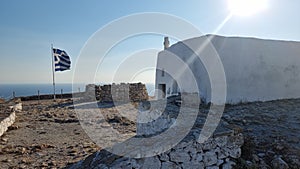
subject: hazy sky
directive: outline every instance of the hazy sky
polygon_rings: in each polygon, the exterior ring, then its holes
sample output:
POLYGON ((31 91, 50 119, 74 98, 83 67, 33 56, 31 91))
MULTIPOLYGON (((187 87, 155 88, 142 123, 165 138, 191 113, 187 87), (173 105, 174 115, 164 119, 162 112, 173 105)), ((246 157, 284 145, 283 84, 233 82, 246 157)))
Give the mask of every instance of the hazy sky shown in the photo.
MULTIPOLYGON (((206 34, 213 33, 229 36, 241 36, 300 41, 299 0, 268 0, 267 9, 250 16, 241 16, 233 15, 216 33, 216 30, 219 26, 229 14, 228 4, 228 0, 191 0, 187 1, 179 0, 153 0, 149 1, 135 0, 101 0, 88 1, 72 0, 28 0, 24 1, 10 0, 1 0, 0 5, 0 48, 1 52, 0 56, 1 60, 0 65, 0 83, 51 83, 52 79, 51 68, 51 58, 50 47, 51 43, 56 47, 66 50, 70 56, 72 61, 72 71, 56 73, 56 81, 59 83, 71 83, 76 61, 81 49, 89 38, 100 28, 118 18, 135 13, 148 12, 159 12, 171 14, 184 19, 196 26, 202 32, 206 34)), ((141 37, 135 37, 119 44, 107 55, 105 64, 100 65, 95 78, 97 82, 107 82, 112 71, 117 67, 116 61, 124 60, 124 57, 135 57, 139 58, 139 53, 143 61, 155 66, 155 58, 157 51, 162 50, 162 46, 163 36, 153 35, 145 35, 141 37)), ((149 82, 154 81, 153 71, 147 71, 143 74, 136 74, 134 80, 140 80, 144 82, 149 82)), ((127 71, 123 71, 122 73, 125 75, 127 71)))

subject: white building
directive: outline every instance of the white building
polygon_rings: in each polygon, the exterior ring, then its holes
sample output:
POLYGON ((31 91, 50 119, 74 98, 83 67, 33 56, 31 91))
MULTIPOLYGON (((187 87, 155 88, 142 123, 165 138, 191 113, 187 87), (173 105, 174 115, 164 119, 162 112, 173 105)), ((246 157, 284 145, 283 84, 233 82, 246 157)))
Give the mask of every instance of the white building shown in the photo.
POLYGON ((253 38, 233 37, 225 37, 213 35, 204 36, 190 39, 179 42, 169 47, 169 43, 167 38, 165 38, 165 49, 158 54, 156 77, 156 89, 162 92, 157 92, 156 97, 161 98, 176 95, 180 92, 192 93, 197 92, 205 103, 211 102, 211 88, 210 79, 203 63, 202 58, 206 58, 211 57, 211 52, 206 52, 210 50, 201 49, 196 56, 201 58, 195 59, 191 59, 195 53, 189 46, 197 46, 200 48, 204 46, 207 38, 215 50, 218 54, 224 68, 226 83, 227 94, 226 103, 233 103, 257 101, 264 101, 291 98, 300 98, 300 42, 273 40, 266 40, 253 38), (179 74, 171 75, 167 72, 174 72, 174 69, 181 70, 180 64, 177 64, 181 61, 188 65, 193 74, 193 77, 179 74), (195 79, 198 86, 196 88, 191 85, 193 79, 195 79), (181 82, 180 88, 178 84, 178 78, 181 82), (177 57, 179 60, 175 61, 177 57))

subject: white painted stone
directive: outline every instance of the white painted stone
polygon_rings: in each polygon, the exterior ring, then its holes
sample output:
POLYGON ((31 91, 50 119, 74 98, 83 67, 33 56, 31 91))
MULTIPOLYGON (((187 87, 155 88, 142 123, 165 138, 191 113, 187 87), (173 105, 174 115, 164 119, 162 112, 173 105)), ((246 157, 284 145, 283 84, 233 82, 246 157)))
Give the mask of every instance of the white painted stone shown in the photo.
POLYGON ((161 169, 181 169, 181 167, 172 162, 162 162, 161 169))
POLYGON ((214 149, 214 152, 217 154, 219 154, 221 151, 220 147, 216 147, 218 148, 214 149))
POLYGON ((221 151, 217 153, 218 155, 218 159, 224 159, 228 157, 229 155, 229 149, 227 148, 223 148, 219 150, 221 151))
POLYGON ((223 147, 227 144, 228 136, 223 136, 215 138, 215 143, 216 141, 217 146, 222 147, 223 147))
POLYGON ((170 160, 174 162, 183 162, 190 161, 190 159, 191 159, 189 154, 183 151, 172 151, 169 156, 170 156, 170 160))
POLYGON ((15 122, 16 116, 15 112, 11 112, 13 113, 9 113, 11 114, 0 122, 0 136, 1 136, 7 131, 9 126, 10 126, 15 122))
POLYGON ((170 158, 169 157, 166 153, 163 153, 159 155, 160 160, 163 161, 169 161, 170 158))
MULTIPOLYGON (((231 143, 225 144, 224 138, 219 139, 215 138, 211 138, 207 140, 206 145, 205 151, 201 148, 205 145, 198 143, 195 141, 184 141, 180 143, 176 146, 170 149, 164 153, 150 158, 133 159, 122 157, 115 160, 111 163, 112 168, 129 168, 160 168, 164 169, 175 168, 192 168, 190 169, 197 168, 221 168, 228 169, 232 168, 235 163, 230 159, 240 157, 241 150, 239 144, 241 143, 236 144, 235 141, 240 142, 239 139, 242 139, 243 137, 238 138, 235 136, 226 136, 228 137, 227 141, 234 141, 231 143), (231 144, 233 146, 227 146, 231 144)), ((170 135, 168 138, 172 138, 174 136, 170 135)), ((94 160, 100 160, 95 158, 94 160)), ((167 139, 163 141, 168 141, 167 139)))
POLYGON ((204 169, 204 163, 202 162, 192 161, 188 161, 190 162, 185 162, 181 164, 182 168, 185 169, 204 169))
POLYGON ((209 138, 206 142, 203 143, 203 150, 211 150, 215 148, 216 148, 217 144, 216 143, 213 139, 209 138))
POLYGON ((224 160, 223 159, 219 159, 217 163, 217 166, 219 166, 224 163, 224 160))
POLYGON ((266 154, 264 153, 258 153, 257 155, 261 158, 265 157, 266 154))
POLYGON ((252 157, 255 162, 259 162, 259 157, 255 154, 253 154, 252 157))
POLYGON ((162 112, 158 110, 152 110, 152 109, 148 111, 140 111, 138 112, 137 125, 137 135, 139 136, 143 136, 154 135, 168 128, 173 124, 174 124, 176 120, 172 118, 166 117, 161 116, 162 112))
POLYGON ((96 166, 95 169, 110 169, 104 164, 100 164, 96 166))
POLYGON ((248 160, 246 162, 247 166, 252 166, 253 164, 254 163, 248 160))
POLYGON ((119 169, 120 168, 127 169, 131 168, 131 166, 130 162, 124 159, 125 160, 121 159, 116 161, 112 164, 111 168, 114 169, 119 169))
POLYGON ((9 106, 9 107, 12 111, 21 112, 22 110, 22 103, 18 103, 12 106, 9 106))
POLYGON ((222 169, 232 169, 235 164, 235 163, 231 161, 228 161, 222 165, 222 169))
POLYGON ((195 148, 191 145, 189 146, 188 146, 183 150, 188 153, 192 156, 196 156, 197 152, 196 148, 195 148))
POLYGON ((196 154, 197 152, 196 148, 195 148, 191 145, 190 145, 185 148, 183 150, 188 153, 196 154))
POLYGON ((201 144, 197 142, 195 143, 194 144, 195 149, 196 147, 197 152, 202 153, 203 151, 203 144, 201 144))
POLYGON ((273 168, 280 169, 287 169, 290 167, 288 165, 282 158, 278 157, 274 159, 274 161, 273 159, 271 163, 273 168))
POLYGON ((142 169, 150 169, 159 168, 161 167, 161 163, 157 156, 153 157, 146 158, 144 159, 144 163, 142 165, 142 169))
POLYGON ((141 168, 141 166, 137 161, 136 159, 131 159, 130 162, 132 168, 137 168, 135 169, 141 168))
POLYGON ((176 149, 181 149, 185 148, 190 145, 191 145, 191 142, 180 142, 177 146, 176 144, 176 149))
POLYGON ((157 119, 161 116, 163 112, 156 109, 154 110, 148 110, 142 111, 140 107, 139 110, 137 120, 138 123, 148 123, 153 121, 157 119))
POLYGON ((208 151, 210 152, 206 152, 204 155, 204 159, 203 159, 205 166, 210 166, 216 164, 217 164, 218 160, 217 158, 217 154, 213 151, 208 151))
POLYGON ((217 166, 210 166, 206 167, 206 169, 219 169, 219 167, 217 166))
POLYGON ((203 161, 203 154, 201 153, 197 153, 196 157, 195 155, 195 160, 199 162, 203 161))
POLYGON ((235 146, 242 146, 244 143, 244 139, 242 134, 240 133, 236 135, 229 138, 227 144, 228 147, 235 146))
POLYGON ((241 155, 241 148, 239 147, 234 147, 229 149, 229 153, 230 157, 235 158, 239 158, 241 155))

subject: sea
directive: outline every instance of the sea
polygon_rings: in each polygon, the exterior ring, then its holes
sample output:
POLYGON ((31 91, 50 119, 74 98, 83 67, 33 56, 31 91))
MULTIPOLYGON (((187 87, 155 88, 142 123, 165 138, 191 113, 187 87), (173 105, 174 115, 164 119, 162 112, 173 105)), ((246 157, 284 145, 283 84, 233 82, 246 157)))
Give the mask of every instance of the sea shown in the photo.
MULTIPOLYGON (((12 99, 14 94, 16 96, 15 97, 36 95, 39 93, 40 95, 47 94, 53 94, 53 85, 51 84, 0 84, 0 98, 3 98, 7 100, 12 99)), ((57 94, 66 93, 70 93, 81 92, 85 91, 85 84, 56 84, 56 92, 57 94)), ((155 85, 147 82, 146 87, 149 95, 152 96, 154 95, 154 91, 155 85)))

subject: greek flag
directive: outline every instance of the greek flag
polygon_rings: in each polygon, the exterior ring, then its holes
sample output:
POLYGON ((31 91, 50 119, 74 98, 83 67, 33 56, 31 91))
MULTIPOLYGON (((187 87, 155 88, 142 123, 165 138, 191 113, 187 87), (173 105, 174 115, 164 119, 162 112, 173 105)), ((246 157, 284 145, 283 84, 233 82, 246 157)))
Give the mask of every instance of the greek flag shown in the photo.
POLYGON ((63 50, 53 48, 54 61, 55 67, 55 71, 61 71, 70 70, 71 64, 70 58, 67 53, 63 50))

